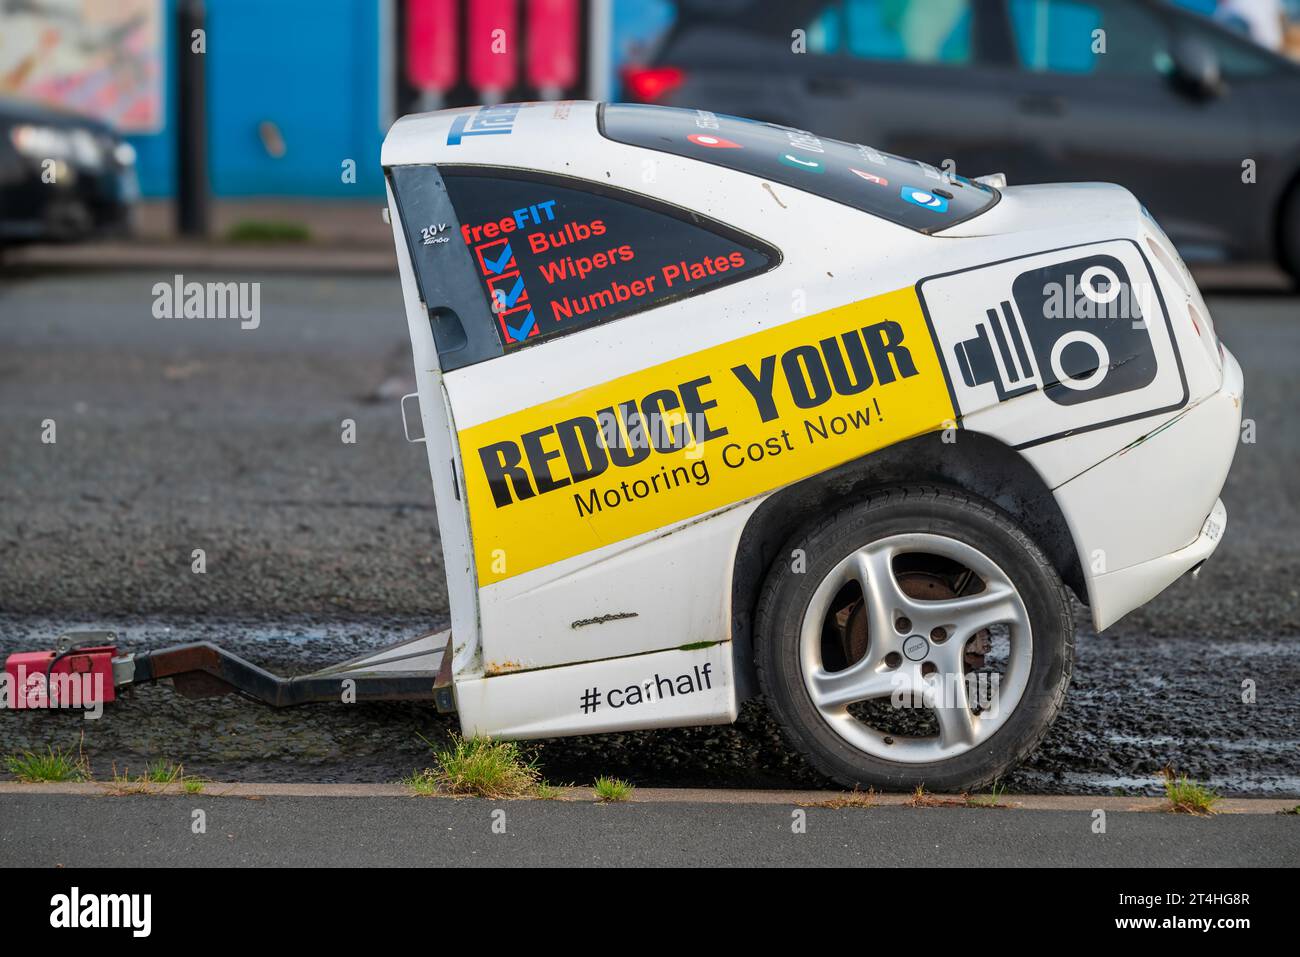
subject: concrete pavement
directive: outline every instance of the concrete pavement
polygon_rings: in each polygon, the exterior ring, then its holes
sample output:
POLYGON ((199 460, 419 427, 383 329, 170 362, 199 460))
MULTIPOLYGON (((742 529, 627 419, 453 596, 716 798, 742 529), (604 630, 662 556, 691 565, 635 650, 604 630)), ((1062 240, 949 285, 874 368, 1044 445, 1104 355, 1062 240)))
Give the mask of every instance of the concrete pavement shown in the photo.
POLYGON ((400 797, 219 797, 214 794, 95 797, 75 794, 21 793, 7 787, 0 795, 0 866, 581 866, 1022 866, 1293 867, 1300 863, 1300 817, 1275 814, 1226 814, 1208 818, 1135 811, 927 808, 901 806, 829 808, 776 803, 706 803, 692 799, 605 805, 584 801, 509 801, 400 797))

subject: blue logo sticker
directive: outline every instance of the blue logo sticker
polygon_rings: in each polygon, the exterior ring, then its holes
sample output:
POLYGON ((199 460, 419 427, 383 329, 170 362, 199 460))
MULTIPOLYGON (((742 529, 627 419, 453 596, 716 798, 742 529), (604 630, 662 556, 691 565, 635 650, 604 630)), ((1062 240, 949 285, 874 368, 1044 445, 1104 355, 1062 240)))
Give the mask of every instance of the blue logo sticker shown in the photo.
POLYGON ((917 206, 940 213, 947 213, 949 206, 949 202, 946 198, 917 187, 903 186, 900 191, 900 195, 903 200, 917 206))
POLYGON ((459 145, 464 137, 471 136, 511 134, 513 127, 513 123, 521 107, 520 103, 480 107, 475 113, 457 115, 449 128, 446 145, 459 145))

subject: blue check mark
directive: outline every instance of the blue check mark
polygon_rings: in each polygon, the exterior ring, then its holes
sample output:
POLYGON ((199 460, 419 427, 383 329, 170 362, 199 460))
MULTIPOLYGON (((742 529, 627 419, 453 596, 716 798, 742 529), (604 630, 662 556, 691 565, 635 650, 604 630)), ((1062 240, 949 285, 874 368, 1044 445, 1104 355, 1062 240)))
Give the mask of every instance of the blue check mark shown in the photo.
POLYGON ((513 339, 520 341, 524 340, 531 332, 535 324, 534 310, 530 308, 523 322, 518 328, 506 323, 506 329, 513 339))
POLYGON ((505 310, 514 307, 518 300, 524 293, 524 286, 522 277, 519 277, 509 293, 505 293, 499 288, 494 289, 494 296, 498 304, 498 309, 505 310))
POLYGON ((485 268, 496 274, 501 274, 512 258, 512 250, 510 245, 507 241, 503 251, 497 259, 492 259, 484 254, 483 260, 485 268))

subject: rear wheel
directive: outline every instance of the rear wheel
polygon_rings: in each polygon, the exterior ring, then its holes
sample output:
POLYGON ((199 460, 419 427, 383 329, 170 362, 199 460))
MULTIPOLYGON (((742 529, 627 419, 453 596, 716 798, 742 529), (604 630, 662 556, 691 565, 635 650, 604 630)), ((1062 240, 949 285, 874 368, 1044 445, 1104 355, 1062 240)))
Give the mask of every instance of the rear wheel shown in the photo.
POLYGON ((1067 594, 1054 568, 1034 542, 1003 513, 985 501, 954 490, 913 487, 879 493, 799 532, 769 574, 757 610, 755 647, 760 683, 789 741, 819 770, 846 786, 897 789, 963 790, 993 780, 1031 753, 1059 711, 1070 678, 1074 628, 1067 594))
POLYGON ((1280 264, 1289 274, 1296 286, 1300 287, 1300 182, 1291 187, 1282 204, 1279 235, 1280 245, 1280 264))

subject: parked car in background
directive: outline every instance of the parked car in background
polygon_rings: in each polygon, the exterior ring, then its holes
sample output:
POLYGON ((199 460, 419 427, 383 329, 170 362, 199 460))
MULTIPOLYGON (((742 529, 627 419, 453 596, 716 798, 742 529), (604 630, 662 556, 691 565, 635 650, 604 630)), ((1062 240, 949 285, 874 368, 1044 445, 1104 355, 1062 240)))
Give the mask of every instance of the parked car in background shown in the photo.
POLYGON ((776 7, 739 0, 723 4, 681 0, 679 18, 645 65, 625 70, 625 93, 638 101, 744 114, 911 156, 972 176, 1005 171, 1011 184, 1099 180, 1125 185, 1147 206, 1188 260, 1275 261, 1300 281, 1300 66, 1194 14, 1155 0, 796 0, 776 7))
POLYGON ((34 242, 81 240, 124 231, 129 227, 133 205, 139 195, 134 149, 105 124, 86 117, 11 98, 0 98, 0 245, 34 242))

